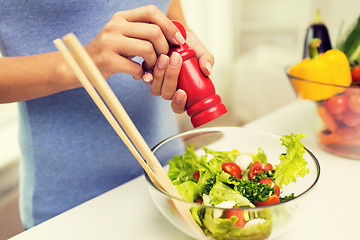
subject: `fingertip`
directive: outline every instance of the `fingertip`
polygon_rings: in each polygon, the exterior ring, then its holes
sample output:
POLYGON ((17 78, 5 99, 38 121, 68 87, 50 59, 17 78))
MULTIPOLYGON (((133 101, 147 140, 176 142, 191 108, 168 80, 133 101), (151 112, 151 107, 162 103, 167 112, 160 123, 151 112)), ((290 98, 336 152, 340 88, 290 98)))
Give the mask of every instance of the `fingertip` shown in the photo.
POLYGON ((170 57, 170 61, 169 64, 172 68, 176 68, 179 64, 181 61, 181 55, 177 52, 173 52, 170 57))
POLYGON ((143 82, 147 84, 151 84, 153 80, 153 75, 150 73, 145 73, 142 77, 143 82))
POLYGON ((184 44, 185 43, 185 39, 182 34, 178 31, 175 33, 175 41, 180 45, 184 44))
POLYGON ((132 75, 133 79, 136 80, 140 80, 142 78, 136 75, 132 75))
POLYGON ((176 102, 181 103, 186 102, 186 98, 187 96, 185 91, 181 89, 178 89, 175 93, 175 94, 174 98, 176 102))
POLYGON ((165 69, 168 63, 169 59, 169 57, 167 55, 161 54, 158 59, 157 63, 157 67, 161 70, 165 69))
POLYGON ((199 61, 200 67, 202 71, 205 76, 209 76, 212 72, 214 63, 214 59, 213 55, 208 52, 206 52, 199 57, 199 61))
POLYGON ((210 75, 212 70, 212 64, 210 62, 206 62, 205 66, 206 72, 207 70, 207 75, 210 75))
POLYGON ((186 111, 185 110, 185 109, 187 98, 186 92, 180 89, 179 89, 175 92, 173 100, 171 104, 172 108, 174 113, 180 114, 186 111))

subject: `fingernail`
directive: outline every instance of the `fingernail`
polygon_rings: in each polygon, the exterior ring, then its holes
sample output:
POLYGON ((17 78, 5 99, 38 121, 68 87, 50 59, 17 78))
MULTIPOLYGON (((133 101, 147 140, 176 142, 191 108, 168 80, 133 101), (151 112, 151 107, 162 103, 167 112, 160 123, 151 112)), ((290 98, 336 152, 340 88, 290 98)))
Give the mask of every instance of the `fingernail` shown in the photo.
POLYGON ((210 62, 207 62, 205 66, 205 67, 207 70, 210 76, 212 70, 212 66, 210 62))
POLYGON ((142 78, 145 83, 150 83, 152 80, 152 75, 148 73, 145 74, 145 76, 144 74, 142 78))
POLYGON ((185 39, 184 38, 180 32, 176 32, 175 37, 175 39, 178 43, 179 44, 181 45, 185 43, 185 39))
POLYGON ((159 69, 164 69, 166 66, 168 61, 168 57, 166 55, 162 54, 161 54, 158 59, 158 61, 157 65, 159 69))
POLYGON ((180 61, 180 54, 176 52, 173 52, 170 58, 170 66, 174 68, 177 67, 180 61))
POLYGON ((143 80, 145 83, 148 83, 152 80, 147 77, 144 77, 143 80))
POLYGON ((185 92, 181 90, 178 90, 175 94, 175 100, 178 102, 182 102, 185 98, 185 92))

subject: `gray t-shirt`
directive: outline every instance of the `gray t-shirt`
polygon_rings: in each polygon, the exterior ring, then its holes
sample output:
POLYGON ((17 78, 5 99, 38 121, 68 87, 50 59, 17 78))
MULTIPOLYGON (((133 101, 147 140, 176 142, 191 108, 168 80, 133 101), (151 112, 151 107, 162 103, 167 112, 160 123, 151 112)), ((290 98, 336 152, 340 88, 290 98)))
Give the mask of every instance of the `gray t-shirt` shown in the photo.
MULTIPOLYGON (((111 127, 83 88, 78 88, 38 99, 18 103, 20 120, 19 136, 21 151, 20 178, 20 201, 21 217, 25 228, 29 228, 130 180, 142 174, 144 171, 111 127)), ((169 0, 154 1, 140 0, 105 1, 93 0, 80 1, 70 0, 61 1, 49 0, 16 0, 12 1, 0 0, 0 33, 8 56, 21 56, 56 51, 52 41, 70 32, 74 32, 84 46, 93 39, 117 11, 131 9, 149 4, 155 4, 166 14, 169 0)), ((162 140, 177 133, 176 117, 171 110, 170 103, 159 97, 151 96, 149 86, 140 81, 136 81, 128 74, 114 74, 108 81, 131 118, 150 147, 162 140)))

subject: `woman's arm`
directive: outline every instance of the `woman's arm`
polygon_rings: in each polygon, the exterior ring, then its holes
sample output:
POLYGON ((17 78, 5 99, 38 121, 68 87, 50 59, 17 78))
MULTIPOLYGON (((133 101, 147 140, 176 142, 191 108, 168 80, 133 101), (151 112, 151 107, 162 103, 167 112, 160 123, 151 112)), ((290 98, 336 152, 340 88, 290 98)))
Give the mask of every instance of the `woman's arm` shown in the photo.
POLYGON ((176 20, 180 22, 187 28, 186 22, 185 19, 182 8, 180 0, 172 0, 169 6, 168 12, 167 14, 168 18, 172 20, 176 20))
MULTIPOLYGON (((151 69, 155 66, 158 56, 166 54, 169 50, 168 41, 174 44, 182 44, 184 40, 179 32, 171 22, 159 9, 154 6, 146 6, 131 10, 117 12, 100 32, 85 48, 106 79, 117 72, 121 72, 130 74, 136 79, 141 79, 144 74, 144 69, 151 69), (131 60, 132 56, 141 56, 144 60, 143 65, 131 60)), ((80 87, 80 84, 58 51, 50 53, 19 57, 4 57, 0 58, 0 103, 17 102, 42 97, 66 90, 80 87)), ((179 67, 175 69, 178 71, 179 67)))
POLYGON ((50 53, 19 57, 0 57, 0 103, 5 103, 22 101, 42 97, 62 91, 74 88, 81 86, 61 55, 57 52, 52 52, 50 53))

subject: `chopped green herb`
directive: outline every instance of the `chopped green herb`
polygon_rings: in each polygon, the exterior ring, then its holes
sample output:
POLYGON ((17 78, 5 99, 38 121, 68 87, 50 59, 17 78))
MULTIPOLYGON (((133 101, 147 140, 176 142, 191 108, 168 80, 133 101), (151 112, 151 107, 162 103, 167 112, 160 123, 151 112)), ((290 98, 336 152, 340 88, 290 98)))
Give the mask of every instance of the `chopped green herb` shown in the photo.
POLYGON ((265 178, 269 178, 273 181, 275 182, 275 170, 274 170, 270 172, 267 172, 263 171, 259 172, 257 176, 255 176, 254 180, 255 182, 259 182, 261 180, 265 178))
POLYGON ((275 189, 265 184, 260 184, 256 182, 249 179, 239 179, 231 176, 230 178, 232 182, 236 182, 233 187, 235 191, 239 193, 243 196, 247 198, 251 203, 255 203, 261 201, 266 201, 271 194, 275 193, 275 189))
POLYGON ((283 197, 280 197, 280 202, 284 202, 294 198, 294 196, 295 198, 294 193, 291 194, 283 197))

